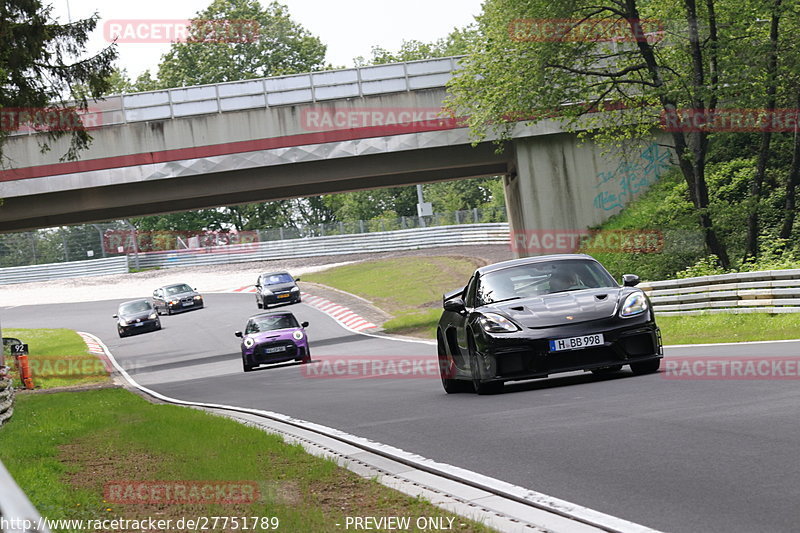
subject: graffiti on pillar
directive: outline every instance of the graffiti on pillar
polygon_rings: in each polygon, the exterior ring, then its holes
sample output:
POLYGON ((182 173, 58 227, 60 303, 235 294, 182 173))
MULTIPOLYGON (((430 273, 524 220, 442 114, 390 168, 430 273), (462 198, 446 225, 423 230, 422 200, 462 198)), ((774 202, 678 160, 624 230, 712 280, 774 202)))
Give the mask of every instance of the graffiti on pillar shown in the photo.
POLYGON ((645 189, 660 179, 664 171, 671 167, 669 150, 653 142, 645 149, 635 161, 622 161, 615 170, 608 172, 601 172, 596 175, 599 182, 595 187, 599 190, 594 199, 594 206, 605 211, 621 208, 645 189))

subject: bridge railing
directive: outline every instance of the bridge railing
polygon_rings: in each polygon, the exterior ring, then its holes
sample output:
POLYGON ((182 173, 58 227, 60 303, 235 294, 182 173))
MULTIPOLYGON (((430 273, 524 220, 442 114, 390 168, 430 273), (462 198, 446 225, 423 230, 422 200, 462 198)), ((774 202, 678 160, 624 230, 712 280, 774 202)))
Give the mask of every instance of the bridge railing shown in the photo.
MULTIPOLYGON (((92 127, 220 113, 233 111, 320 102, 331 100, 412 91, 446 86, 457 66, 458 57, 441 58, 272 77, 110 96, 91 103, 87 112, 79 113, 87 127, 92 127)), ((15 132, 11 135, 33 134, 33 130, 15 132)))

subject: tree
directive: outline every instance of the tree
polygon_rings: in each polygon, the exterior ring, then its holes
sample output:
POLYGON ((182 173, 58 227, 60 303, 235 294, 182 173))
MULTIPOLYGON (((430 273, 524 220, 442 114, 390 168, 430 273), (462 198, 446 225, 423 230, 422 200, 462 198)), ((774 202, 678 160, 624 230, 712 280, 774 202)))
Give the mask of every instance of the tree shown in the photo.
POLYGON ((257 0, 214 0, 207 9, 198 13, 191 22, 187 42, 173 44, 170 49, 162 58, 158 73, 159 84, 163 87, 175 87, 225 82, 314 71, 323 68, 326 48, 320 39, 292 20, 286 6, 273 2, 263 9, 257 0))
POLYGON ((392 52, 379 46, 372 46, 372 59, 366 59, 362 56, 355 58, 355 62, 358 66, 362 66, 392 63, 462 55, 466 53, 471 43, 477 39, 477 29, 473 26, 467 26, 463 28, 454 28, 446 37, 427 43, 416 40, 403 41, 400 48, 397 52, 392 52))
POLYGON ((560 117, 568 128, 592 130, 598 139, 624 145, 627 140, 649 135, 664 122, 707 247, 727 269, 730 264, 726 247, 717 234, 709 207, 709 191, 705 176, 707 155, 712 134, 708 127, 691 127, 694 119, 710 120, 720 108, 720 102, 736 106, 754 80, 743 66, 748 60, 765 61, 744 50, 742 44, 749 34, 763 32, 758 21, 769 15, 772 2, 739 0, 675 0, 660 2, 645 0, 575 0, 560 2, 545 0, 487 0, 478 19, 480 39, 474 43, 462 69, 450 85, 454 96, 448 103, 453 113, 468 119, 476 138, 483 138, 491 130, 506 140, 510 135, 510 118, 529 120, 536 117, 560 117), (546 28, 540 21, 558 22, 546 28))
POLYGON ((5 140, 19 122, 26 122, 45 134, 39 138, 42 150, 49 150, 52 142, 60 137, 69 136, 70 144, 62 159, 75 160, 79 152, 90 144, 91 138, 75 112, 87 109, 89 99, 99 97, 107 90, 113 62, 118 54, 113 44, 92 57, 83 57, 87 42, 97 23, 98 16, 61 25, 51 18, 51 7, 47 7, 39 0, 4 0, 0 5, 0 109, 4 125, 0 130, 0 157, 5 140), (56 124, 40 118, 26 119, 21 111, 52 110, 59 119, 56 124))

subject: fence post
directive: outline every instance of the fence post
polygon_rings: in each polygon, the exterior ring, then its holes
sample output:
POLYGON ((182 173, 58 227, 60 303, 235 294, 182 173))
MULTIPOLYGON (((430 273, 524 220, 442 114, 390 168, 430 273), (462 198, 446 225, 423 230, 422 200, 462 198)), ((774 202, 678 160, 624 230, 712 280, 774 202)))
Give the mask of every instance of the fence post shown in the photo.
POLYGON ((473 208, 473 215, 474 223, 478 223, 479 221, 479 214, 477 206, 476 208, 473 208))
POLYGON ((455 225, 461 224, 460 223, 460 211, 457 210, 453 213, 455 213, 455 225))
POLYGON ((69 262, 69 255, 68 242, 66 233, 62 233, 62 243, 63 241, 64 252, 65 262, 69 262))
POLYGON ((359 227, 360 233, 365 233, 364 223, 363 219, 360 219, 359 222, 359 227))

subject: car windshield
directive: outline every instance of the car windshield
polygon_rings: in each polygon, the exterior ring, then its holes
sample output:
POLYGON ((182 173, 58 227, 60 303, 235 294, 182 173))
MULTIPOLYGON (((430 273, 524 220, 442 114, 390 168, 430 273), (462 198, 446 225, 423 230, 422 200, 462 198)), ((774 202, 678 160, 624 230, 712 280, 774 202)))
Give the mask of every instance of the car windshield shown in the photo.
POLYGON ((274 315, 252 318, 248 323, 245 332, 246 334, 257 333, 275 330, 294 328, 298 328, 299 324, 293 315, 289 314, 282 314, 280 315, 274 315))
POLYGON ((171 286, 166 288, 166 295, 172 295, 188 292, 192 292, 192 288, 186 284, 182 284, 180 285, 171 286))
POLYGON ((123 315, 144 312, 152 309, 151 304, 145 300, 131 302, 123 304, 120 306, 118 314, 123 315))
POLYGON ((274 285, 279 284, 290 283, 294 282, 294 278, 290 274, 286 273, 280 273, 276 274, 263 275, 262 279, 262 283, 265 285, 274 285))
POLYGON ((507 268, 486 274, 481 280, 476 297, 479 304, 485 304, 505 300, 592 288, 619 287, 613 277, 597 262, 586 260, 556 260, 558 261, 539 262, 507 268))

